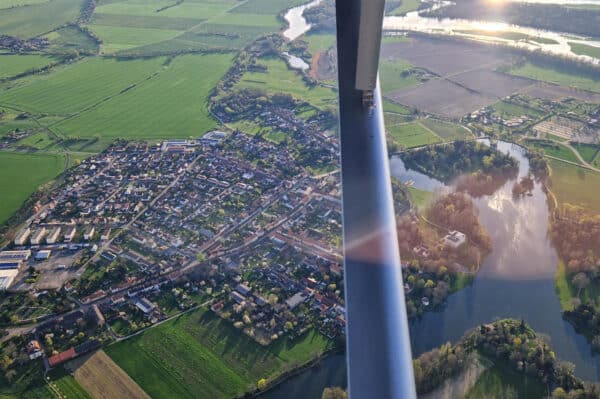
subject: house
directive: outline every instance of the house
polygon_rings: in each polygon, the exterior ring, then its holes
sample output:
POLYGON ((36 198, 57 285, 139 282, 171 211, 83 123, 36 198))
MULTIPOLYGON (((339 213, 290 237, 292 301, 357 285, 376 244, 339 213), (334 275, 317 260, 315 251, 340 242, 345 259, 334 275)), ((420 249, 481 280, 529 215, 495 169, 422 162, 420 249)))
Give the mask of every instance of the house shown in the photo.
POLYGON ((55 244, 58 240, 60 236, 61 228, 62 227, 55 227, 55 228, 51 230, 46 238, 46 243, 49 244, 55 244))
POLYGON ((71 348, 56 355, 52 356, 48 359, 48 363, 50 367, 55 367, 67 361, 72 359, 77 356, 77 354, 74 347, 71 347, 71 348))
POLYGON ((465 234, 455 230, 449 232, 449 234, 444 237, 444 243, 448 246, 456 249, 466 242, 466 236, 465 234))
POLYGON ((111 232, 111 229, 109 228, 102 233, 101 238, 102 241, 106 241, 109 240, 111 232))
POLYGON ((47 230, 43 227, 42 227, 34 233, 31 239, 31 244, 34 245, 40 245, 43 239, 46 234, 47 230))
POLYGON ((306 296, 303 292, 299 292, 294 295, 286 300, 286 304, 290 310, 292 310, 297 307, 300 303, 304 302, 306 298, 306 296))
POLYGON ((232 299, 239 304, 240 304, 246 300, 246 297, 236 291, 234 291, 230 293, 232 299))
POLYGON ((245 296, 249 295, 251 292, 252 290, 253 289, 244 284, 240 284, 236 287, 236 291, 245 296))
POLYGON ((35 340, 31 340, 26 346, 26 349, 30 359, 33 360, 38 358, 42 356, 43 354, 39 341, 35 340))
POLYGON ((14 244, 20 246, 25 244, 31 234, 31 229, 28 227, 19 232, 16 237, 14 241, 14 244))
POLYGON ((97 325, 101 327, 104 326, 105 322, 105 318, 101 311, 100 310, 97 304, 94 304, 90 309, 90 313, 96 322, 97 325))

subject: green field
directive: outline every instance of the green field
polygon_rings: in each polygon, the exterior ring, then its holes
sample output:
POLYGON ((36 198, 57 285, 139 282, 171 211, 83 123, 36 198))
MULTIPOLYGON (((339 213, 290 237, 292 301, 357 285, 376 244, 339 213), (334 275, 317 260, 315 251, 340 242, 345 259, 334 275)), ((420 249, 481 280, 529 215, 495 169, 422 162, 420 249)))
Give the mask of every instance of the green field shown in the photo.
POLYGON ((73 114, 119 93, 135 84, 141 83, 151 75, 161 69, 164 59, 158 58, 143 60, 122 61, 115 59, 92 58, 55 70, 52 74, 39 76, 24 86, 0 93, 0 105, 7 104, 31 112, 65 115, 73 114))
POLYGON ((0 0, 0 9, 10 8, 19 6, 23 6, 35 4, 45 3, 49 1, 50 0, 0 0))
POLYGON ((259 14, 263 14, 276 15, 280 12, 289 8, 300 5, 305 4, 307 0, 250 0, 241 4, 232 10, 233 13, 250 14, 254 13, 259 14))
POLYGON ((308 51, 312 54, 325 51, 337 44, 336 43, 336 36, 332 34, 319 33, 315 34, 311 34, 309 33, 301 38, 308 43, 308 51))
POLYGON ((413 75, 408 73, 413 67, 410 63, 398 60, 392 61, 382 60, 379 65, 380 65, 379 72, 380 70, 381 87, 382 93, 387 93, 407 87, 418 85, 421 82, 413 75))
POLYGON ((600 80, 570 73, 550 67, 541 67, 528 62, 523 65, 520 65, 510 69, 508 73, 518 76, 549 82, 564 86, 568 86, 591 91, 600 92, 600 80))
POLYGON ((544 144, 546 143, 532 141, 528 143, 532 147, 543 150, 546 155, 554 157, 576 163, 580 163, 578 159, 571 149, 561 144, 544 144))
POLYGON ((54 145, 56 141, 50 137, 48 133, 44 132, 38 132, 16 142, 13 146, 18 147, 27 147, 31 149, 38 150, 42 150, 54 145))
POLYGON ((97 25, 91 25, 87 27, 103 41, 101 48, 103 53, 113 53, 125 49, 132 48, 166 40, 173 38, 182 32, 176 30, 145 28, 120 27, 97 25))
POLYGON ((424 209, 429 203, 432 193, 430 192, 414 188, 415 187, 408 187, 413 204, 419 209, 424 209))
POLYGON ((425 127, 430 129, 437 135, 441 137, 444 141, 448 141, 460 139, 464 139, 468 137, 472 137, 472 135, 467 129, 460 125, 449 122, 429 118, 421 120, 421 122, 425 127))
POLYGON ((271 378, 285 371, 309 361, 331 347, 332 343, 324 337, 313 331, 308 332, 292 345, 284 337, 267 348, 260 346, 237 330, 205 309, 201 309, 178 318, 151 329, 141 335, 108 347, 105 352, 135 380, 149 395, 156 399, 167 398, 229 398, 239 396, 255 384, 261 378, 271 378))
POLYGON ((66 399, 91 399, 91 397, 81 386, 75 379, 74 377, 67 373, 63 367, 53 370, 49 375, 49 384, 66 399))
MULTIPOLYGON (((405 115, 409 115, 413 112, 409 108, 400 104, 398 104, 389 100, 385 98, 383 98, 383 109, 385 113, 400 114, 405 115)), ((386 118, 386 122, 387 124, 387 120, 386 118)))
POLYGON ((60 155, 23 154, 4 152, 0 152, 0 191, 2 194, 0 197, 0 223, 4 223, 12 214, 20 208, 23 203, 38 187, 54 178, 63 171, 65 164, 64 156, 60 155))
POLYGON ((549 161, 551 169, 551 188, 560 203, 568 203, 586 208, 592 211, 600 213, 600 201, 597 200, 600 198, 600 173, 551 159, 549 161))
POLYGON ((592 161, 598 152, 600 148, 600 146, 596 145, 573 144, 572 145, 579 153, 586 162, 592 162, 592 161))
POLYGON ((537 118, 543 116, 544 114, 542 111, 532 108, 509 102, 501 101, 496 103, 491 106, 494 110, 494 113, 506 118, 520 117, 521 116, 526 115, 533 118, 537 118))
POLYGON ((411 122, 402 124, 386 126, 386 130, 396 143, 405 147, 408 148, 420 146, 442 142, 443 140, 438 136, 418 122, 411 122))
POLYGON ((262 90, 268 93, 286 93, 305 101, 320 109, 329 108, 333 108, 337 102, 337 93, 330 89, 320 86, 316 86, 312 88, 307 87, 303 81, 301 75, 295 71, 288 68, 287 64, 282 59, 276 58, 259 59, 258 63, 267 66, 267 72, 249 72, 245 73, 236 87, 262 90))
POLYGON ((71 53, 76 50, 80 53, 97 54, 99 45, 87 34, 82 31, 78 28, 73 26, 67 26, 48 33, 43 36, 50 41, 50 46, 44 50, 49 53, 61 54, 66 53, 71 53))
POLYGON ((54 0, 49 2, 23 7, 19 7, 3 10, 0 14, 0 32, 3 34, 25 38, 29 38, 43 34, 69 22, 74 21, 79 14, 85 0, 54 0))
MULTIPOLYGON (((232 60, 232 54, 216 54, 212 55, 188 55, 177 57, 155 76, 85 112, 51 127, 56 131, 67 136, 116 138, 121 137, 144 139, 198 136, 216 126, 216 122, 209 116, 207 106, 208 96, 229 67, 232 60)), ((162 62, 154 60, 150 61, 127 61, 130 62, 162 62)))
POLYGON ((596 47, 579 43, 570 42, 568 43, 574 53, 580 55, 585 55, 596 58, 600 59, 600 47, 596 47))
POLYGON ((404 15, 409 12, 417 10, 419 6, 419 1, 417 0, 402 0, 401 5, 390 12, 389 15, 398 16, 404 15))
POLYGON ((556 40, 535 36, 528 35, 523 33, 508 31, 498 31, 476 30, 458 30, 455 32, 466 34, 480 36, 495 37, 512 41, 531 41, 536 42, 542 44, 559 44, 556 40))
POLYGON ((38 69, 57 61, 57 60, 49 56, 39 55, 10 55, 2 54, 0 57, 0 79, 11 77, 23 73, 32 69, 38 69))

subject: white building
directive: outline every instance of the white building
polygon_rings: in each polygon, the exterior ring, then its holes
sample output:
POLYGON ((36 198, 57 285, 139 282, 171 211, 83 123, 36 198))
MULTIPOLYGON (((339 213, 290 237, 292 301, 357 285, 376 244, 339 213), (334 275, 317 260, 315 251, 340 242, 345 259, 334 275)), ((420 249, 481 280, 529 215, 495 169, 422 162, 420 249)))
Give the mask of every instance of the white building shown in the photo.
POLYGON ((37 245, 41 244, 43 239, 46 234, 46 228, 42 227, 34 233, 31 239, 31 244, 33 245, 37 245))
POLYGON ((76 234, 76 227, 74 226, 68 230, 67 231, 64 235, 64 242, 67 243, 71 243, 74 238, 76 234))
POLYGON ((46 238, 46 243, 49 244, 55 244, 58 240, 60 236, 61 231, 61 227, 55 227, 55 228, 51 230, 46 238))
POLYGON ((19 232, 16 237, 14 241, 14 244, 20 246, 25 244, 31 234, 31 229, 28 227, 19 232))
POLYGON ((450 233, 444 237, 444 243, 448 246, 452 247, 453 248, 457 248, 459 247, 466 242, 466 235, 463 233, 453 230, 455 231, 450 231, 450 233))
POLYGON ((93 237, 95 233, 95 227, 94 226, 88 227, 84 233, 84 240, 91 240, 93 237))

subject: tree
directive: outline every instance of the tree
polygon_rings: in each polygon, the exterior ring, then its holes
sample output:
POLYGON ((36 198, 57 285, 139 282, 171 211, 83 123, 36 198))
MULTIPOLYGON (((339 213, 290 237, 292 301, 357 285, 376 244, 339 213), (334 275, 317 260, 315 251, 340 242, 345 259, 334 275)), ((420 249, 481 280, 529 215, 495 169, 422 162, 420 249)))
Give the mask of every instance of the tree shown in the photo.
POLYGON ((325 388, 322 394, 322 395, 321 399, 346 399, 348 398, 347 394, 342 388, 338 387, 334 387, 330 388, 325 388))
POLYGON ((555 399, 565 399, 568 397, 566 392, 565 391, 562 387, 557 387, 552 393, 552 398, 555 399))
POLYGON ((267 386, 267 380, 263 378, 259 380, 258 380, 257 384, 257 388, 260 390, 264 390, 267 386))
POLYGON ((582 272, 578 273, 574 276, 572 281, 573 283, 578 289, 577 297, 579 298, 581 290, 587 287, 590 283, 590 281, 586 274, 582 272))
POLYGON ((196 256, 196 260, 201 263, 205 261, 206 259, 206 258, 205 254, 200 252, 196 256))

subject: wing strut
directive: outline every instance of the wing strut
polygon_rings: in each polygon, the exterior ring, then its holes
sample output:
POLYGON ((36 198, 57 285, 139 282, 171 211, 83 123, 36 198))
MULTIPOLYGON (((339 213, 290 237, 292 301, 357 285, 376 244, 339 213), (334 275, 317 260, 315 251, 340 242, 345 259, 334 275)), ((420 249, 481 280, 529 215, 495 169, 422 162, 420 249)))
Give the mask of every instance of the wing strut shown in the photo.
POLYGON ((383 118, 382 105, 377 76, 384 0, 336 0, 341 154, 342 174, 345 286, 347 321, 346 333, 347 339, 348 383, 350 399, 416 399, 410 343, 398 246, 383 118))

